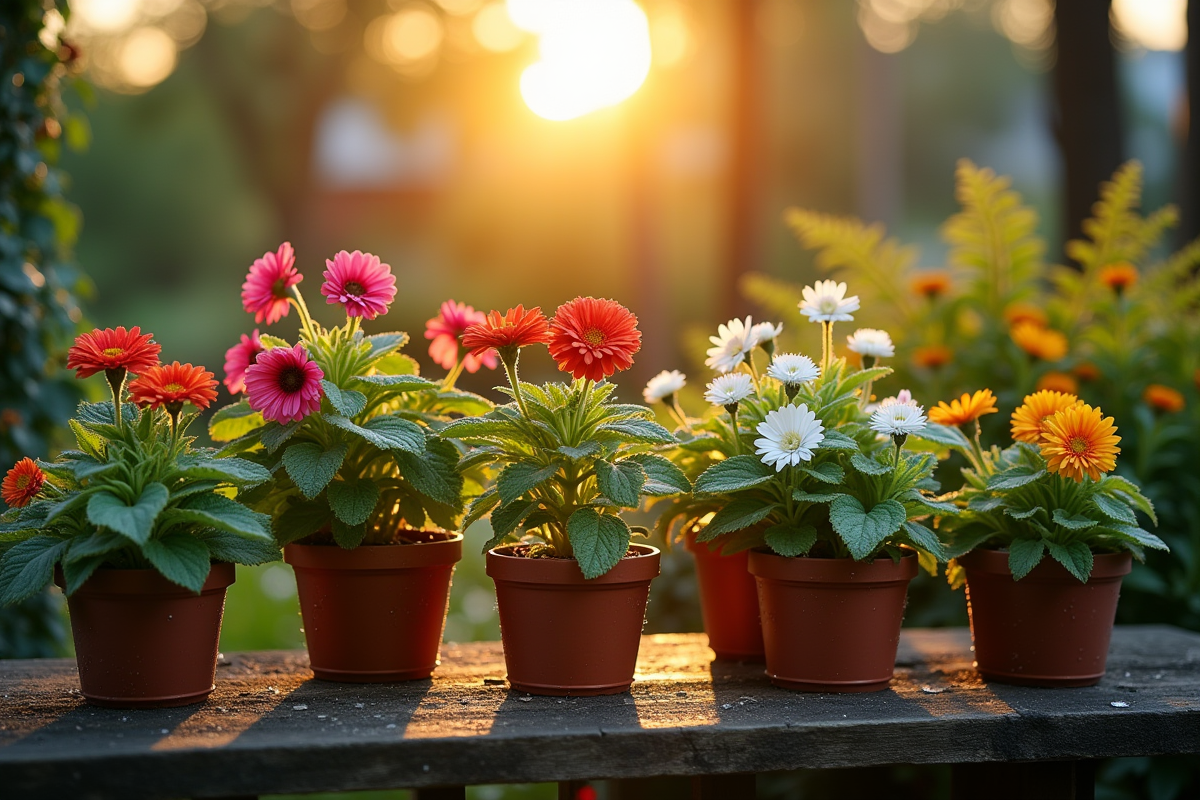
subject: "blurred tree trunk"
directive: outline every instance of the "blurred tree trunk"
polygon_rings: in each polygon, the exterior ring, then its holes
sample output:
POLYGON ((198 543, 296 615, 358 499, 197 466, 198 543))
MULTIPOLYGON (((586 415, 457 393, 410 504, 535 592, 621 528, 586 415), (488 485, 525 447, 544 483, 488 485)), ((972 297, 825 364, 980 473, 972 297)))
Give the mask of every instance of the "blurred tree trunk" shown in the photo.
POLYGON ((1091 207, 1098 197, 1099 184, 1109 178, 1123 160, 1124 146, 1119 109, 1115 56, 1110 37, 1110 18, 1111 0, 1057 0, 1055 11, 1057 38, 1057 58, 1053 76, 1057 110, 1055 131, 1062 155, 1065 175, 1063 231, 1067 239, 1081 237, 1081 222, 1090 215, 1091 207))
POLYGON ((764 80, 756 38, 755 22, 758 0, 734 0, 729 4, 733 95, 729 107, 729 179, 727 191, 727 212, 726 248, 719 285, 719 307, 727 318, 744 314, 748 305, 739 288, 740 278, 755 268, 757 259, 757 200, 760 187, 758 154, 762 148, 759 132, 762 126, 761 95, 764 80))
POLYGON ((1195 122, 1195 115, 1200 109, 1200 0, 1190 0, 1187 9, 1187 23, 1189 34, 1186 50, 1186 135, 1183 168, 1180 176, 1179 197, 1182 212, 1179 233, 1180 246, 1200 237, 1200 127, 1195 122))

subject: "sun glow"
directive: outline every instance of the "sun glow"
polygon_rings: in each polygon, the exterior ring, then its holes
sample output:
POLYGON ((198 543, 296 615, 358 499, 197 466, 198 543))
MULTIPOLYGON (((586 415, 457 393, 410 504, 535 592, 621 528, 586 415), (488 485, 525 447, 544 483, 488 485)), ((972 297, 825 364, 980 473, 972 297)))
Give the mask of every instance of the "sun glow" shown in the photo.
POLYGON ((1112 15, 1115 26, 1127 37, 1137 44, 1150 50, 1179 51, 1186 45, 1188 34, 1186 20, 1186 0, 1113 0, 1112 15))
POLYGON ((508 0, 508 13, 516 26, 538 36, 540 60, 525 69, 520 81, 521 93, 528 107, 541 118, 558 121, 572 119, 621 102, 631 96, 644 82, 651 64, 651 50, 648 18, 641 7, 631 0, 508 0))

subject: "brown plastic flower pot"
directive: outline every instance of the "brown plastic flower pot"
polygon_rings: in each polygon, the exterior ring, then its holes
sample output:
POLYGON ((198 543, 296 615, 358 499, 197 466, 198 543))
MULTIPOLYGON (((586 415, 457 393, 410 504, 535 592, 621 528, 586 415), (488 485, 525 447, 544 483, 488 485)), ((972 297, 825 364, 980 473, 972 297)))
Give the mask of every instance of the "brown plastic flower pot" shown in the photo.
POLYGON ((694 532, 689 531, 685 539, 685 547, 694 555, 703 624, 717 659, 748 662, 764 662, 765 654, 756 581, 748 570, 748 550, 726 556, 704 543, 696 541, 694 532))
POLYGON ((756 550, 749 553, 749 569, 757 581, 766 653, 767 674, 777 686, 809 692, 867 692, 885 689, 892 678, 908 584, 918 571, 916 555, 905 555, 898 564, 885 556, 866 562, 832 558, 790 558, 756 550))
POLYGON ((511 546, 488 551, 485 570, 495 583, 504 653, 511 689, 533 694, 558 696, 569 695, 581 696, 615 694, 628 690, 633 679, 650 584, 659 573, 660 551, 648 545, 631 545, 637 556, 627 556, 607 573, 595 579, 585 580, 575 559, 529 558, 513 555, 511 546))
POLYGON ((427 531, 410 531, 408 538, 424 537, 425 541, 409 544, 363 545, 349 551, 334 545, 287 544, 283 559, 294 567, 311 668, 317 678, 332 681, 362 683, 389 682, 428 678, 436 666, 443 632, 454 565, 462 558, 462 534, 427 531))
MULTIPOLYGON (((95 705, 119 708, 147 708, 180 706, 201 702, 212 692, 226 590, 235 580, 234 564, 214 563, 199 595, 169 581, 155 570, 98 569, 67 601, 77 658, 82 696, 95 705)), ((65 586, 60 570, 54 580, 61 587, 65 586)))
POLYGON ((1131 571, 1131 553, 1095 554, 1093 571, 1087 583, 1082 583, 1048 555, 1022 580, 1014 581, 1009 568, 1007 551, 980 549, 958 558, 966 573, 968 605, 977 669, 988 680, 1023 685, 1054 687, 1088 686, 1098 683, 1105 673, 1106 660, 1123 576, 1131 571))

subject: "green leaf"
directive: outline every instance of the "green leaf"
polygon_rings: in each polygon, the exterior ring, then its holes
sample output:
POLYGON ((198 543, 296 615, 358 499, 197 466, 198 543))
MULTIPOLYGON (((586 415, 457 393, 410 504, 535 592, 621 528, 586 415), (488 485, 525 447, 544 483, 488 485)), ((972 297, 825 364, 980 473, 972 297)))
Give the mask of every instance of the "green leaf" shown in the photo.
POLYGON ((263 430, 260 436, 260 441, 269 453, 273 453, 293 436, 301 428, 301 422, 291 422, 286 425, 281 425, 276 422, 270 422, 263 430))
POLYGON ((260 344, 267 350, 278 348, 289 348, 291 347, 285 339, 268 334, 260 334, 259 339, 260 344))
POLYGON ((1068 570, 1074 577, 1086 584, 1093 567, 1093 555, 1087 544, 1077 541, 1064 545, 1046 539, 1046 544, 1052 557, 1068 570))
POLYGON ((855 561, 867 558, 890 536, 900 530, 908 516, 902 504, 894 500, 884 500, 867 512, 857 498, 843 494, 830 502, 829 519, 834 529, 843 540, 855 561))
POLYGON ((949 559, 945 548, 935 532, 924 525, 910 520, 905 520, 903 527, 912 543, 918 547, 932 554, 938 562, 944 563, 949 559))
POLYGON ((944 446, 957 448, 961 450, 967 450, 971 447, 969 441, 959 428, 930 422, 922 429, 911 434, 916 438, 944 446))
POLYGON ((873 458, 868 457, 860 453, 854 453, 850 459, 851 466, 857 471, 865 475, 878 476, 887 474, 893 471, 894 467, 889 464, 884 464, 873 458))
POLYGON ((163 522, 172 524, 185 523, 212 528, 247 538, 272 540, 271 519, 268 515, 253 511, 235 500, 218 494, 208 493, 190 497, 175 507, 168 509, 163 515, 163 522))
POLYGON ((661 496, 692 492, 692 486, 683 470, 665 457, 653 454, 638 454, 628 457, 625 461, 635 462, 641 466, 646 476, 646 482, 641 491, 646 495, 661 496))
POLYGON ((292 503, 278 518, 275 524, 276 538, 281 545, 297 541, 330 526, 333 519, 332 513, 325 502, 297 501, 293 499, 292 503))
POLYGON ((490 488, 472 501, 460 525, 460 529, 465 532, 470 526, 483 517, 500 503, 500 499, 494 488, 490 488))
POLYGON ((490 519, 494 537, 502 537, 510 533, 535 509, 541 504, 537 501, 527 500, 519 500, 504 505, 492 512, 490 519))
POLYGON ((555 463, 547 465, 540 465, 528 462, 516 462, 505 467, 498 476, 496 480, 496 487, 501 504, 510 504, 531 490, 539 486, 559 472, 559 465, 555 463))
POLYGON ((444 464, 434 456, 433 450, 421 457, 405 451, 397 450, 392 453, 402 476, 416 490, 432 500, 452 506, 459 506, 461 502, 461 494, 462 478, 455 472, 454 463, 444 464))
POLYGON ((614 464, 599 458, 595 463, 597 485, 601 493, 618 506, 636 508, 639 503, 641 491, 646 479, 645 472, 638 463, 626 460, 614 464))
POLYGON ((642 419, 628 419, 601 424, 597 429, 597 433, 610 433, 628 441, 652 444, 675 444, 677 439, 664 427, 655 422, 642 419))
POLYGON ((793 499, 799 502, 820 503, 830 503, 840 497, 846 496, 840 493, 811 493, 800 490, 793 490, 793 499))
POLYGON ((74 435, 79 448, 97 460, 106 461, 106 442, 104 438, 90 430, 74 419, 69 419, 68 423, 74 435))
POLYGON ((369 519, 378 502, 380 494, 378 486, 371 479, 350 479, 348 480, 334 480, 327 488, 327 495, 331 509, 339 520, 349 526, 360 526, 369 519))
POLYGON ((373 360, 402 348, 409 340, 408 334, 403 332, 387 332, 364 337, 366 342, 371 347, 368 357, 373 360))
POLYGON ((845 470, 837 463, 830 461, 810 467, 801 467, 801 471, 805 474, 823 483, 832 484, 839 484, 845 479, 845 470))
POLYGON ((221 531, 207 531, 197 535, 207 548, 211 560, 252 566, 280 560, 282 556, 280 551, 274 542, 255 539, 248 539, 221 531))
MULTIPOLYGON (((109 400, 96 403, 81 402, 76 409, 76 418, 82 423, 88 425, 115 425, 116 419, 113 403, 109 400)), ((122 419, 131 424, 138 422, 138 412, 136 406, 130 403, 122 405, 122 419)))
POLYGON ((749 498, 736 498, 717 511, 709 523, 697 536, 697 540, 701 542, 709 541, 720 535, 747 528, 763 520, 776 508, 775 504, 749 498))
POLYGON ((1129 503, 1145 514, 1156 524, 1158 523, 1157 516, 1150 500, 1143 495, 1138 487, 1130 481, 1120 476, 1114 475, 1108 475, 1103 478, 1100 485, 1102 491, 1114 490, 1124 495, 1121 499, 1127 499, 1129 503))
POLYGON ((381 449, 405 451, 419 456, 425 452, 426 439, 424 429, 415 423, 401 418, 385 415, 374 417, 361 426, 344 417, 326 414, 324 418, 330 424, 359 436, 381 449))
POLYGON ((628 525, 619 517, 600 513, 588 506, 575 511, 568 520, 568 534, 573 551, 585 579, 594 579, 606 573, 621 561, 628 549, 631 535, 628 525))
POLYGON ((1031 518, 1041 510, 1040 506, 1035 506, 1030 508, 1020 509, 1008 507, 1004 508, 1004 513, 1008 516, 1014 519, 1023 520, 1031 518))
POLYGON ((1081 515, 1071 515, 1063 509, 1056 508, 1053 512, 1052 517, 1053 521, 1059 525, 1070 530, 1085 530, 1096 526, 1098 522, 1081 515))
POLYGON ((1161 538, 1154 534, 1135 526, 1119 524, 1115 524, 1109 527, 1125 538, 1131 539, 1139 545, 1153 549, 1165 551, 1169 551, 1169 547, 1161 538))
POLYGON ((190 478, 219 480, 245 487, 265 483, 271 479, 271 472, 264 467, 251 461, 235 457, 213 458, 192 455, 181 457, 178 462, 180 468, 190 478))
POLYGON ((778 524, 767 529, 764 534, 765 543, 777 554, 787 557, 801 556, 807 553, 817 541, 818 535, 816 529, 810 525, 797 526, 789 524, 778 524))
POLYGON ((1020 580, 1032 571, 1042 559, 1045 549, 1045 543, 1044 539, 1014 538, 1008 545, 1009 555, 1008 559, 1010 572, 1015 580, 1020 580))
POLYGON ((69 540, 47 535, 39 535, 16 544, 5 553, 0 561, 0 605, 16 603, 37 593, 51 581, 54 567, 67 549, 69 540))
POLYGON ((824 433, 824 437, 818 446, 818 449, 835 450, 859 451, 859 445, 855 440, 837 431, 827 429, 824 433))
POLYGON ((340 469, 348 449, 346 443, 339 443, 329 450, 323 450, 320 445, 312 442, 302 442, 290 445, 284 452, 282 460, 288 475, 304 495, 310 499, 317 497, 340 469))
POLYGON ((722 494, 744 490, 764 483, 775 477, 775 472, 754 455, 738 455, 712 464, 697 479, 694 488, 695 493, 722 494))
POLYGON ((63 560, 64 564, 107 554, 113 551, 129 545, 129 540, 122 535, 109 530, 97 530, 84 535, 73 537, 70 541, 70 546, 63 560))
POLYGON ((167 504, 169 497, 168 489, 160 483, 155 482, 147 485, 134 505, 128 506, 122 499, 107 491, 99 491, 92 495, 88 502, 87 511, 88 519, 92 524, 113 530, 140 544, 144 544, 150 539, 157 517, 167 504))
POLYGON ((461 439, 471 439, 489 437, 504 437, 512 434, 516 429, 514 423, 506 419, 494 419, 482 417, 472 417, 454 421, 440 431, 440 435, 446 438, 461 439))
POLYGON ((354 390, 343 390, 334 383, 326 379, 322 379, 320 383, 326 397, 334 408, 345 417, 353 417, 365 409, 367 397, 362 393, 354 390))
POLYGON ((900 499, 905 502, 914 502, 932 511, 942 514, 955 515, 959 514, 961 510, 958 506, 951 502, 939 501, 924 495, 918 490, 914 489, 904 493, 900 499))
POLYGON ((1093 504, 1106 516, 1121 523, 1137 526, 1136 514, 1126 505, 1121 501, 1097 491, 1092 497, 1093 504))
POLYGON ((355 380, 371 385, 387 387, 396 392, 405 392, 431 390, 436 389, 438 385, 430 380, 411 374, 390 375, 376 374, 367 376, 354 376, 355 380))
POLYGON ((351 550, 359 546, 365 537, 365 525, 360 523, 349 525, 335 518, 332 523, 331 529, 334 540, 342 549, 351 550))
POLYGON ((217 410, 209 422, 208 429, 210 438, 216 442, 229 442, 260 428, 266 424, 260 412, 252 410, 245 399, 217 410))
POLYGON ((106 560, 106 556, 98 554, 79 558, 69 561, 64 560, 62 565, 63 575, 65 582, 65 593, 70 596, 83 585, 86 581, 106 560))
POLYGON ((587 440, 577 447, 573 447, 564 445, 557 448, 557 452, 564 454, 573 460, 579 460, 600 453, 602 449, 601 445, 597 442, 593 440, 587 440))
POLYGON ((996 474, 990 477, 987 484, 987 489, 993 491, 1013 489, 1029 484, 1039 479, 1046 474, 1046 470, 1022 465, 996 474))
POLYGON ((972 511, 987 512, 994 510, 1004 505, 1004 498, 1000 496, 981 496, 972 497, 968 503, 968 509, 972 511))
POLYGON ((162 537, 146 541, 142 546, 142 553, 166 579, 194 592, 199 593, 208 576, 211 566, 208 547, 197 537, 183 533, 172 533, 162 537))

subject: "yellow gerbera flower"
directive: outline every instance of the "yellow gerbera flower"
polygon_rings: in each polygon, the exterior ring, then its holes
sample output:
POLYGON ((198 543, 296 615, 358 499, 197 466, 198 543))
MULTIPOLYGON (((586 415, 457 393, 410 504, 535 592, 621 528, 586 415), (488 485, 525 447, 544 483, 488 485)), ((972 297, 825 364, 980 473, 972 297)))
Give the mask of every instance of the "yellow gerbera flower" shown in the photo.
POLYGON ((1022 321, 1013 326, 1010 332, 1013 341, 1026 352, 1036 358, 1051 362, 1061 360, 1068 353, 1068 341, 1065 335, 1058 331, 1043 327, 1031 321, 1022 321))
POLYGON ((1013 440, 1035 444, 1039 444, 1046 429, 1046 421, 1062 410, 1083 404, 1074 394, 1048 390, 1043 390, 1025 397, 1022 405, 1016 409, 1011 418, 1013 440))
POLYGON ((996 399, 990 389, 976 391, 973 395, 964 393, 959 399, 952 400, 949 406, 945 401, 939 402, 938 406, 930 409, 928 416, 931 421, 939 424, 953 426, 961 425, 973 421, 986 414, 997 412, 996 399))
POLYGON ((1081 482, 1085 475, 1094 480, 1115 468, 1116 457, 1120 450, 1116 445, 1122 438, 1115 435, 1117 429, 1112 417, 1103 417, 1101 410, 1086 404, 1080 404, 1060 411, 1046 421, 1040 448, 1049 470, 1081 482))

